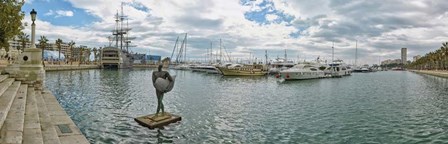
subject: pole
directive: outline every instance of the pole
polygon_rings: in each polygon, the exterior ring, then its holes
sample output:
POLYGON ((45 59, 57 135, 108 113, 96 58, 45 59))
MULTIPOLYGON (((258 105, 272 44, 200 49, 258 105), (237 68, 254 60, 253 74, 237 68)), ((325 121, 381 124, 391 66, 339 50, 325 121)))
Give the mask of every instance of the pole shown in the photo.
POLYGON ((35 43, 35 24, 33 20, 32 25, 32 37, 31 44, 31 48, 36 48, 35 43))
POLYGON ((184 54, 185 52, 184 57, 186 63, 187 60, 186 55, 188 54, 186 53, 187 51, 186 47, 187 49, 187 32, 185 35, 185 48, 184 46, 185 50, 184 54))
POLYGON ((213 63, 214 59, 213 61, 213 50, 212 49, 213 45, 211 41, 210 44, 210 63, 213 63))
POLYGON ((222 42, 220 38, 220 60, 219 58, 220 62, 221 64, 222 62, 222 42))
POLYGON ((285 61, 287 61, 287 57, 286 50, 285 48, 285 61))
POLYGON ((267 50, 265 50, 265 65, 269 64, 268 63, 268 59, 267 50))
POLYGON ((335 72, 335 68, 333 67, 334 59, 334 43, 333 41, 332 48, 332 60, 330 64, 331 64, 332 74, 331 72, 332 75, 332 77, 335 72))
POLYGON ((357 66, 357 39, 356 41, 356 47, 355 60, 355 69, 357 66))

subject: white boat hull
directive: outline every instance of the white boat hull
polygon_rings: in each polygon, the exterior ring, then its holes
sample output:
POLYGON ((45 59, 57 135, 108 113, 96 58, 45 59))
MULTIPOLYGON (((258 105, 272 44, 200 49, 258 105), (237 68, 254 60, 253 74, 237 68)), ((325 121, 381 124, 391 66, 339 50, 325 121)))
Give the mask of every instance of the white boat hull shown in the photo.
POLYGON ((280 72, 280 74, 279 78, 281 78, 285 80, 302 80, 311 79, 324 78, 325 76, 324 72, 280 72))

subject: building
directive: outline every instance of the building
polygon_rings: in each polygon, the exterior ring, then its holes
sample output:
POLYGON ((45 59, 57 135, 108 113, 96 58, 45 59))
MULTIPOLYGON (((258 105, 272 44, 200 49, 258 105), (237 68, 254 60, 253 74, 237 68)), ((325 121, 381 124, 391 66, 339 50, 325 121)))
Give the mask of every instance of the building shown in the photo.
MULTIPOLYGON (((13 39, 8 41, 9 45, 9 49, 12 50, 18 50, 20 48, 22 50, 23 50, 22 45, 19 38, 16 37, 14 38, 13 39)), ((31 42, 27 42, 26 44, 26 48, 30 48, 31 44, 31 42)))
POLYGON ((407 64, 407 48, 401 48, 401 64, 407 64))
MULTIPOLYGON (((86 49, 88 49, 88 47, 83 45, 79 45, 81 46, 75 48, 74 46, 73 51, 73 60, 78 61, 80 57, 80 54, 81 48, 86 49)), ((83 55, 81 56, 86 57, 87 54, 88 56, 87 50, 84 50, 83 53, 83 55)))
MULTIPOLYGON (((69 43, 62 43, 61 46, 61 55, 64 55, 65 57, 69 57, 70 53, 71 55, 70 46, 67 44, 69 43)), ((47 43, 46 46, 45 50, 54 51, 59 51, 57 45, 54 43, 47 43)), ((36 44, 38 45, 35 47, 40 48, 40 44, 36 44)))
POLYGON ((413 57, 413 62, 414 62, 421 58, 421 55, 417 55, 413 57))
POLYGON ((381 65, 385 65, 396 64, 401 64, 402 62, 402 60, 401 59, 397 59, 393 60, 390 59, 386 60, 385 60, 381 62, 381 65))

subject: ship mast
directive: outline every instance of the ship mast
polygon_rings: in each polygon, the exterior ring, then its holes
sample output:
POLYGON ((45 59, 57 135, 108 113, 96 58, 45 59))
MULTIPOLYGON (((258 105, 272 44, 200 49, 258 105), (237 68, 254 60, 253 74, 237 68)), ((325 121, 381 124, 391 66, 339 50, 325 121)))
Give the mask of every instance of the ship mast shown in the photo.
POLYGON ((334 61, 334 43, 333 41, 332 50, 332 64, 334 61))
POLYGON ((184 50, 185 48, 184 55, 184 61, 186 64, 187 60, 187 54, 186 56, 187 52, 187 48, 186 50, 187 46, 187 33, 185 33, 185 43, 184 50))
POLYGON ((115 34, 115 38, 116 42, 115 47, 119 48, 118 47, 118 41, 119 29, 118 31, 119 27, 119 24, 118 26, 119 22, 119 18, 118 20, 119 15, 118 14, 118 9, 115 17, 116 19, 115 18, 116 24, 115 29, 113 33, 114 36, 115 34))
POLYGON ((357 66, 357 52, 358 54, 357 45, 357 41, 356 39, 356 44, 355 57, 355 69, 357 66))
POLYGON ((213 51, 212 46, 213 48, 213 44, 214 43, 210 42, 210 54, 209 52, 210 56, 210 63, 213 63, 213 51))

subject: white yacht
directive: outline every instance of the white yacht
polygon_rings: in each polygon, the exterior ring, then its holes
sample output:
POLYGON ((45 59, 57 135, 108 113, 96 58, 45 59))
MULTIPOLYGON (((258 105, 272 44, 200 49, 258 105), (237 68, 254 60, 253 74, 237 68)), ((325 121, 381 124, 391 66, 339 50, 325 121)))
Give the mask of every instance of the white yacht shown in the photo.
POLYGON ((325 71, 326 75, 333 77, 338 77, 347 76, 351 75, 352 71, 351 67, 347 65, 341 60, 334 60, 333 63, 329 64, 329 66, 325 71))
POLYGON ((216 66, 210 65, 201 65, 197 66, 191 67, 191 70, 194 72, 204 72, 210 74, 220 74, 220 72, 216 66))
POLYGON ((326 67, 317 63, 306 63, 304 64, 298 64, 291 68, 284 70, 280 71, 278 75, 277 74, 277 78, 281 78, 285 80, 302 80, 309 79, 324 78, 325 76, 325 74, 324 69, 325 71, 326 67))
POLYGON ((190 70, 192 66, 193 67, 197 65, 184 64, 180 64, 175 66, 174 65, 173 69, 180 70, 190 70))
POLYGON ((269 74, 276 74, 283 70, 285 70, 289 68, 294 67, 295 63, 292 61, 287 61, 286 59, 282 58, 277 58, 275 61, 270 64, 269 69, 269 74))
POLYGON ((371 70, 368 64, 366 64, 354 70, 354 72, 359 72, 364 73, 372 71, 371 70))

